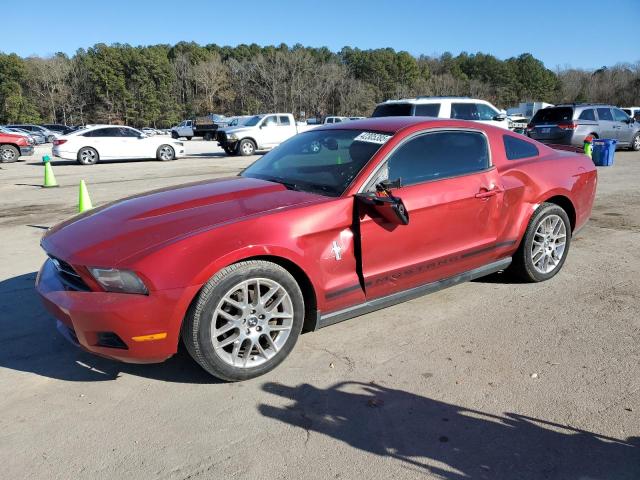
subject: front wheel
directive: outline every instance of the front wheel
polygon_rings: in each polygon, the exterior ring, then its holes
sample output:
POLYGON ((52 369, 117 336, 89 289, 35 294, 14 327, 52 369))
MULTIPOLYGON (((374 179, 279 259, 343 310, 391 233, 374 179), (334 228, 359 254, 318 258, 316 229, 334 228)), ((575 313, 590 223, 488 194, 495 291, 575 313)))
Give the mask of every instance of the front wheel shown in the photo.
POLYGON ((182 334, 183 342, 192 357, 208 372, 214 376, 227 381, 238 381, 253 378, 266 373, 280 364, 293 349, 303 325, 305 308, 301 290, 292 275, 279 265, 267 261, 253 260, 231 265, 221 270, 205 284, 185 318, 182 334))
POLYGON ((639 132, 634 135, 634 136, 631 143, 631 149, 634 151, 640 151, 640 132, 639 132))
POLYGON ((557 205, 549 203, 543 203, 537 209, 530 221, 520 246, 513 259, 511 270, 522 279, 529 282, 538 282, 548 280, 559 272, 565 261, 569 250, 571 239, 571 225, 567 213, 557 205))
POLYGON ((192 136, 188 136, 184 138, 186 138, 186 140, 190 141, 193 137, 192 136))
POLYGON ((238 148, 238 152, 243 156, 249 156, 254 154, 256 149, 256 145, 255 144, 252 140, 248 139, 244 139, 239 143, 238 148))
POLYGON ((171 161, 175 159, 175 150, 169 145, 162 145, 157 149, 156 156, 157 159, 163 161, 171 161))
POLYGON ((11 145, 0 145, 0 161, 4 163, 9 163, 16 162, 20 155, 19 151, 15 146, 11 145))

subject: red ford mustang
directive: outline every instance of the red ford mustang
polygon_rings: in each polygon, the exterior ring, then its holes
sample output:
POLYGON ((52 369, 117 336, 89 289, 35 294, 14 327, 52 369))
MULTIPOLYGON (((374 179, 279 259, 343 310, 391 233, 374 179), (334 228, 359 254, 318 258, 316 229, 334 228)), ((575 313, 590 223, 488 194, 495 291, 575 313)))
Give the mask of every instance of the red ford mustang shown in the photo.
POLYGON ((560 270, 568 254, 571 237, 589 219, 596 188, 596 170, 587 156, 553 149, 517 134, 485 125, 461 121, 397 117, 369 119, 322 127, 297 135, 258 160, 237 177, 193 183, 134 196, 82 214, 50 229, 41 242, 48 256, 37 277, 37 288, 48 310, 57 318, 60 331, 70 340, 92 353, 129 362, 160 362, 175 354, 181 338, 195 360, 209 373, 226 380, 245 380, 275 368, 292 350, 302 329, 313 330, 433 291, 509 268, 527 281, 547 281, 560 270))

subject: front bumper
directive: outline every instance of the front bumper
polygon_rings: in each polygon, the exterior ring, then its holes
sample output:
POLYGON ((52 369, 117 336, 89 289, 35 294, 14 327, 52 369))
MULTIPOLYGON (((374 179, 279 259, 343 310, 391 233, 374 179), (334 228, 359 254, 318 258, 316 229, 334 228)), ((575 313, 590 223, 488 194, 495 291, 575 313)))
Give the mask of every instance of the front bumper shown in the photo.
POLYGON ((190 300, 197 291, 197 287, 156 291, 152 291, 148 296, 140 295, 78 290, 63 281, 52 261, 47 258, 36 278, 36 288, 48 312, 58 320, 58 329, 73 343, 87 351, 108 358, 131 363, 153 363, 162 362, 176 353, 182 321, 190 300), (137 341, 132 338, 156 334, 167 333, 164 338, 147 341, 137 341))
POLYGON ((33 155, 34 151, 34 147, 32 146, 22 146, 24 147, 20 147, 20 156, 29 156, 33 155))

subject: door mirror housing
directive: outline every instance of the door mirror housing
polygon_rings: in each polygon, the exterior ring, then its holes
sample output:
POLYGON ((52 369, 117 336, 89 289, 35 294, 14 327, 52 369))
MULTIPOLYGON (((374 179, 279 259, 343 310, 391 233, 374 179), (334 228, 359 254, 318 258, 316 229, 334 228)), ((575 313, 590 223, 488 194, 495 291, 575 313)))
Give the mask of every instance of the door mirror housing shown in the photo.
POLYGON ((496 121, 502 121, 506 119, 507 117, 508 116, 504 113, 499 113, 493 117, 493 120, 496 121))
POLYGON ((409 224, 409 214, 401 198, 391 195, 378 195, 372 192, 356 194, 357 200, 372 209, 374 212, 387 221, 394 224, 405 225, 409 224))

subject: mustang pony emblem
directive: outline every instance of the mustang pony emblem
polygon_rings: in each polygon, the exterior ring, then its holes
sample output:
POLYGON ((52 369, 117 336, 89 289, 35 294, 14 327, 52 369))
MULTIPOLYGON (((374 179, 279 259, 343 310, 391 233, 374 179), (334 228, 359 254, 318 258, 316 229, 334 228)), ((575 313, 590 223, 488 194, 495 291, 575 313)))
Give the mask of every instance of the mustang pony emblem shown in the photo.
POLYGON ((337 241, 333 241, 331 250, 333 253, 335 257, 336 261, 337 261, 341 260, 342 256, 341 258, 342 247, 338 245, 337 241))

